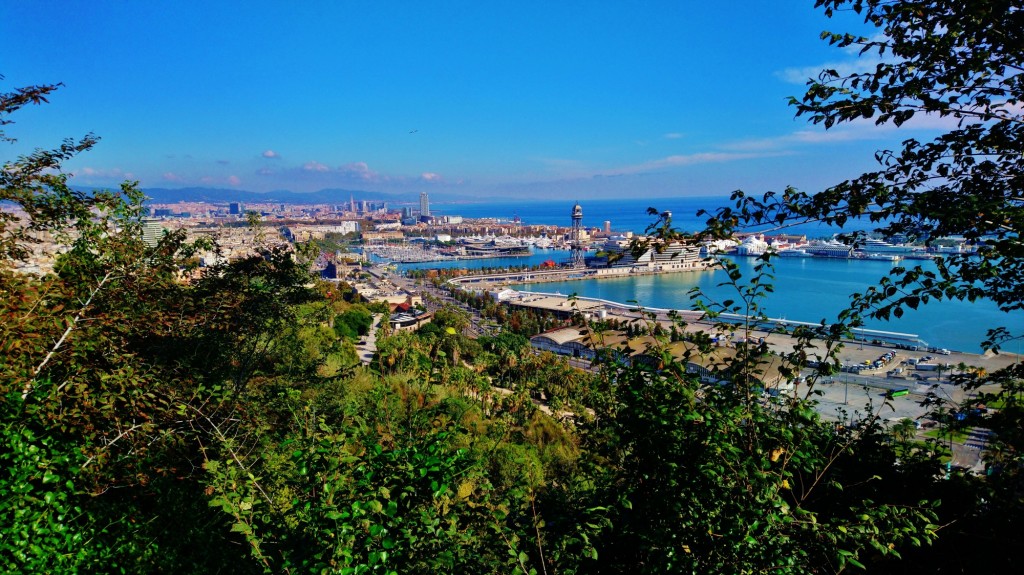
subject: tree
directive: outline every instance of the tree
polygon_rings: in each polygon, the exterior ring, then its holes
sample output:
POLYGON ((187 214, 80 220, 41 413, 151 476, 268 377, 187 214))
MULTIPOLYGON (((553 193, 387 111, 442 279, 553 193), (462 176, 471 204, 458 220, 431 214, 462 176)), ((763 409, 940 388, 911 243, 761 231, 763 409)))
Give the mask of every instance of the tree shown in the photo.
MULTIPOLYGON (((201 453, 217 453, 225 442, 217 430, 239 431, 236 424, 250 407, 242 402, 252 379, 273 377, 278 370, 309 373, 319 358, 310 359, 302 369, 276 360, 303 329, 295 308, 316 296, 304 286, 309 278, 285 252, 271 249, 208 269, 190 284, 179 280, 197 271, 193 253, 200 245, 186 243, 184 233, 167 233, 155 247, 142 242, 143 196, 134 183, 124 183, 119 191, 85 192, 72 188, 60 164, 96 143, 89 137, 2 163, 0 174, 0 422, 0 524, 0 566, 4 571, 73 572, 173 572, 248 571, 227 517, 205 505, 201 453), (30 273, 16 269, 40 242, 39 235, 48 234, 62 249, 50 272, 30 273)), ((0 96, 0 119, 36 94, 41 102, 47 89, 25 89, 0 96)))
MULTIPOLYGON (((174 398, 198 397, 160 352, 169 311, 180 312, 182 286, 176 280, 179 271, 189 271, 182 235, 170 234, 155 249, 140 241, 141 193, 129 182, 117 192, 87 193, 71 188, 60 164, 97 143, 88 136, 51 150, 38 150, 27 156, 4 161, 0 173, 0 383, 0 460, 5 471, 0 478, 0 524, 0 564, 5 571, 73 572, 82 571, 134 572, 146 565, 180 572, 208 561, 197 570, 218 569, 232 562, 216 544, 223 522, 202 505, 191 504, 202 490, 194 483, 173 478, 181 464, 189 468, 184 430, 173 423, 174 398), (27 274, 16 270, 39 243, 41 233, 66 246, 50 274, 27 274), (163 509, 163 521, 134 523, 128 519, 147 509, 163 509), (214 545, 190 557, 183 550, 201 539, 214 545), (167 525, 184 522, 189 526, 171 535, 167 525)), ((41 103, 57 86, 28 87, 0 96, 0 123, 10 125, 7 115, 28 103, 41 103)))
MULTIPOLYGON (((904 307, 915 308, 931 300, 989 298, 1006 311, 1024 308, 1024 247, 1019 240, 1024 221, 1024 155, 1024 50, 1024 14, 1018 2, 1005 0, 956 1, 819 0, 815 3, 829 15, 851 8, 877 31, 872 37, 824 32, 822 37, 840 48, 859 48, 861 54, 876 54, 883 60, 870 71, 845 74, 829 69, 809 81, 805 96, 790 100, 798 115, 829 128, 846 123, 871 121, 899 126, 923 117, 946 119, 952 129, 928 142, 906 139, 899 150, 883 150, 876 154, 880 168, 811 195, 790 188, 780 195, 770 193, 759 199, 735 193, 736 206, 720 210, 710 226, 715 233, 737 225, 768 224, 783 226, 804 221, 820 221, 840 226, 855 218, 868 219, 887 237, 900 236, 932 242, 944 236, 959 235, 978 251, 974 254, 951 254, 938 261, 936 273, 917 267, 894 269, 892 276, 854 301, 854 311, 882 318, 902 315, 904 307)), ((998 330, 988 344, 995 346, 1012 335, 998 330)))
MULTIPOLYGON (((850 308, 840 314, 841 329, 858 325, 864 317, 887 319, 933 301, 948 299, 988 299, 1010 314, 1024 309, 1024 245, 1019 238, 1024 224, 1024 8, 1018 0, 929 1, 917 0, 816 0, 827 17, 850 11, 861 16, 872 34, 822 33, 830 44, 881 59, 870 70, 845 73, 830 68, 808 81, 805 95, 790 100, 797 114, 828 129, 848 123, 869 122, 899 126, 925 118, 944 120, 949 129, 927 142, 908 137, 898 149, 877 151, 878 168, 813 194, 791 189, 757 198, 736 191, 734 206, 717 210, 703 236, 724 236, 737 227, 760 226, 782 227, 816 220, 841 227, 855 219, 871 221, 880 235, 937 243, 943 236, 962 236, 974 252, 937 257, 934 270, 919 266, 895 267, 887 277, 852 298, 850 308)), ((972 423, 994 429, 996 438, 987 453, 989 478, 960 477, 958 490, 935 488, 931 496, 943 499, 940 522, 951 525, 940 535, 948 543, 906 562, 928 573, 940 568, 994 572, 1019 562, 1022 504, 1018 495, 1024 487, 1019 457, 1024 445, 1018 396, 1024 371, 1017 365, 994 374, 965 378, 960 382, 972 390, 984 384, 1000 384, 999 393, 982 395, 978 401, 1005 405, 1007 411, 974 419, 972 423)), ((995 350, 1021 335, 1019 319, 1007 314, 1007 326, 992 326, 984 346, 995 350)), ((863 234, 849 233, 846 238, 859 242, 863 234)))

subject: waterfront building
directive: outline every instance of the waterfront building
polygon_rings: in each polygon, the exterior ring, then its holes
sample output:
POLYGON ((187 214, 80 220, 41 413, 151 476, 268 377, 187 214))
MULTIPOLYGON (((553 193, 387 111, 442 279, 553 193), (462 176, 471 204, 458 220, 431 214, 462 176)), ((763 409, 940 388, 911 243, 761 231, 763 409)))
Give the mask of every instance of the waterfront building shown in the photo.
POLYGON ((594 360, 596 352, 585 332, 578 328, 570 327, 551 330, 534 336, 530 340, 531 346, 539 350, 567 356, 594 360))
MULTIPOLYGON (((619 361, 645 365, 658 369, 664 368, 664 357, 660 352, 664 349, 673 359, 686 361, 686 372, 697 375, 704 383, 721 383, 730 380, 729 365, 737 352, 734 346, 717 346, 706 352, 693 343, 681 341, 666 344, 651 336, 628 337, 625 332, 613 330, 604 331, 598 336, 592 335, 591 330, 572 327, 554 329, 534 336, 530 340, 531 346, 536 349, 570 357, 593 360, 601 349, 614 355, 619 361)), ((779 391, 793 388, 774 362, 761 365, 756 377, 764 388, 771 388, 779 391)))
POLYGON ((433 317, 433 313, 419 310, 404 303, 394 306, 393 312, 389 317, 389 324, 393 332, 404 331, 415 331, 424 324, 430 322, 433 317))
POLYGON ((705 241, 704 244, 704 250, 706 254, 721 253, 728 253, 737 247, 737 240, 729 238, 731 239, 721 239, 705 241))
POLYGON ((768 250, 769 246, 762 235, 750 235, 745 238, 736 249, 738 255, 753 256, 758 256, 762 255, 768 250))
POLYGON ((630 268, 634 271, 647 271, 654 272, 675 271, 697 269, 705 267, 701 254, 701 247, 696 245, 677 243, 672 243, 664 246, 649 246, 640 256, 635 256, 629 249, 623 248, 612 251, 603 266, 597 264, 592 267, 630 268))

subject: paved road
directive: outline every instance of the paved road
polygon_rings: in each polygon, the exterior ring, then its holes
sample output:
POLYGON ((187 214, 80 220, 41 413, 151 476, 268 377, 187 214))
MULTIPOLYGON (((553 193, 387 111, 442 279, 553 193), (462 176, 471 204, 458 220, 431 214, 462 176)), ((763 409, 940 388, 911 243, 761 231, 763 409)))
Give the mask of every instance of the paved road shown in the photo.
POLYGON ((356 344, 357 353, 361 362, 365 365, 369 365, 376 353, 377 347, 376 345, 377 333, 383 314, 378 313, 373 315, 373 321, 370 329, 367 335, 362 341, 356 344))
POLYGON ((468 314, 469 324, 464 331, 465 335, 475 338, 484 335, 490 336, 500 332, 500 327, 480 315, 479 311, 453 298, 448 290, 434 286, 432 282, 423 279, 418 285, 414 280, 400 276, 390 278, 394 284, 411 293, 418 293, 422 295, 423 302, 428 311, 434 312, 445 305, 449 305, 468 314))

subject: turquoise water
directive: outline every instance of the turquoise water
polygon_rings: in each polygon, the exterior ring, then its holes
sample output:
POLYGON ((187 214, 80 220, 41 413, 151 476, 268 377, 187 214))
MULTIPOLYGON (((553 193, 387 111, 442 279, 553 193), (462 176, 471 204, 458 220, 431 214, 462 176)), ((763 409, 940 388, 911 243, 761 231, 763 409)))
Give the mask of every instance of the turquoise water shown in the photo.
MULTIPOLYGON (((850 294, 863 291, 886 274, 895 264, 882 261, 821 258, 776 258, 774 262, 774 290, 761 304, 769 317, 811 322, 834 321, 839 311, 848 305, 850 294)), ((553 293, 572 294, 627 303, 633 301, 649 308, 691 309, 694 304, 690 297, 690 290, 698 286, 704 293, 706 302, 739 299, 734 287, 722 285, 728 278, 723 271, 704 271, 596 280, 561 282, 511 286, 515 289, 553 293)), ((1018 312, 1008 314, 1000 311, 990 302, 943 301, 930 303, 917 310, 907 310, 901 319, 888 321, 869 320, 868 328, 917 334, 930 345, 977 353, 989 327, 1004 326, 1018 333, 1024 330, 1024 313, 1018 312)), ((400 269, 451 267, 474 269, 482 267, 502 267, 527 264, 536 266, 548 258, 560 262, 569 258, 565 250, 537 250, 531 256, 519 258, 502 258, 400 265, 400 269)), ((735 258, 745 277, 752 277, 755 260, 751 258, 735 258)), ((904 261, 905 266, 921 264, 924 268, 934 265, 927 261, 915 262, 904 261)))
MULTIPOLYGON (((769 294, 762 303, 763 311, 770 317, 810 322, 835 321, 837 315, 849 302, 850 293, 862 292, 872 283, 876 282, 894 265, 889 262, 822 258, 779 258, 774 261, 774 292, 769 294)), ((734 287, 722 284, 728 280, 726 273, 719 271, 690 272, 611 279, 574 281, 511 286, 515 289, 577 295, 623 302, 637 301, 640 305, 657 308, 690 309, 694 306, 689 291, 696 286, 702 290, 705 302, 740 299, 734 287)), ((917 310, 906 310, 902 319, 887 321, 868 320, 866 328, 917 334, 930 345, 966 352, 979 352, 987 329, 1001 325, 1019 333, 1024 327, 1024 313, 1002 313, 992 302, 943 301, 930 303, 917 310)), ((754 258, 736 258, 745 278, 753 275, 754 258)), ((921 261, 923 267, 933 264, 921 261)))
POLYGON ((416 269, 437 269, 458 268, 469 269, 492 268, 505 268, 513 266, 538 266, 548 260, 552 260, 557 264, 566 263, 570 258, 570 252, 566 250, 546 249, 547 250, 533 249, 530 256, 445 261, 402 264, 398 265, 399 269, 405 270, 416 269))

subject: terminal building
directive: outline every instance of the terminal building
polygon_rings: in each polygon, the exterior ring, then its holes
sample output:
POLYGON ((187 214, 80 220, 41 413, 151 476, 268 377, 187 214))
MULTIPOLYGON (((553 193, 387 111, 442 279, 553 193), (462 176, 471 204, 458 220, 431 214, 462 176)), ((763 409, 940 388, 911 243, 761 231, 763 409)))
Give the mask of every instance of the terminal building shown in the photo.
MULTIPOLYGON (((700 350, 695 344, 681 341, 664 343, 651 336, 629 337, 622 331, 607 331, 595 336, 590 330, 572 327, 554 329, 531 338, 531 345, 536 349, 566 356, 593 361, 601 351, 611 354, 617 361, 646 365, 655 369, 662 369, 664 360, 660 350, 664 349, 675 360, 686 363, 686 372, 698 376, 704 383, 722 383, 731 379, 730 366, 737 353, 737 348, 730 346, 717 346, 707 350, 700 350)), ((792 384, 780 371, 777 358, 773 357, 762 363, 757 378, 761 386, 776 391, 792 390, 792 384)))
POLYGON ((588 263, 588 267, 615 268, 630 268, 637 271, 677 271, 699 269, 705 267, 701 254, 701 246, 678 243, 673 243, 666 245, 651 245, 637 257, 629 248, 621 248, 611 251, 604 258, 593 258, 588 263))

